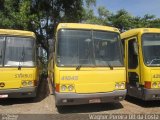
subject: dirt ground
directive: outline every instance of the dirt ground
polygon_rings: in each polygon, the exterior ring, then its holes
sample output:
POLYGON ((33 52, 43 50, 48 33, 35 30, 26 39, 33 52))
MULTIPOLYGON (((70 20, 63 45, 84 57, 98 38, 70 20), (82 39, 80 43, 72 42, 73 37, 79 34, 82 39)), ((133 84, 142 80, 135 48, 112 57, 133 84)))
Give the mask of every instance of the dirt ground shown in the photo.
POLYGON ((128 97, 125 100, 118 103, 114 103, 96 104, 83 105, 73 106, 68 106, 62 107, 57 109, 55 106, 54 95, 50 94, 47 80, 43 80, 40 85, 38 95, 36 99, 1 99, 0 102, 0 114, 58 114, 62 115, 64 114, 68 114, 68 115, 77 113, 80 114, 126 114, 160 114, 160 101, 153 101, 145 102, 134 98, 128 97))

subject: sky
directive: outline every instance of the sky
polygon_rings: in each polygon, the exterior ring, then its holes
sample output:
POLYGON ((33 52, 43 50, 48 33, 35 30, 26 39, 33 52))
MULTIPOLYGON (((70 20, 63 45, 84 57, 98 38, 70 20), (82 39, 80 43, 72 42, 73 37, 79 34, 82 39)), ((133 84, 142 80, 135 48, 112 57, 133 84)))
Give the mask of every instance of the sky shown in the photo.
POLYGON ((114 13, 117 13, 115 12, 121 9, 124 9, 128 11, 131 15, 135 16, 139 16, 142 17, 146 14, 151 14, 152 16, 152 14, 156 16, 158 18, 160 18, 160 0, 97 0, 97 1, 96 5, 99 6, 105 6, 105 8, 114 13))

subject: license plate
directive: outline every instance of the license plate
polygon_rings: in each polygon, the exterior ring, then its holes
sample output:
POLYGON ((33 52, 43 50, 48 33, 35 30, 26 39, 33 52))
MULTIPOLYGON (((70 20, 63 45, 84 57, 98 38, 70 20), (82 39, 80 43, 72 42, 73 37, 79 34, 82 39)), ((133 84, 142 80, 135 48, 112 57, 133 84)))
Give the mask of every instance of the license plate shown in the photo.
POLYGON ((89 103, 100 103, 102 101, 99 99, 93 99, 89 100, 89 103))
POLYGON ((0 98, 8 98, 8 95, 6 94, 4 95, 0 95, 0 98))

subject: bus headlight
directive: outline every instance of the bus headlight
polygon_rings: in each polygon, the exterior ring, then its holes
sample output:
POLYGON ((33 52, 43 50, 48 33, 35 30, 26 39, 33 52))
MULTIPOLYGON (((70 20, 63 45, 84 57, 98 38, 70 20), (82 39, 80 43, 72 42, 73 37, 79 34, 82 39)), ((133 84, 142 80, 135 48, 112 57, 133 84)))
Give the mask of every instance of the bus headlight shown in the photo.
POLYGON ((70 84, 68 85, 64 85, 64 84, 60 86, 60 92, 66 92, 64 93, 69 92, 75 92, 75 88, 74 85, 70 84))
POLYGON ((22 81, 21 85, 22 83, 22 86, 25 86, 23 87, 27 86, 27 81, 22 81))
POLYGON ((152 83, 152 87, 156 88, 157 84, 158 83, 154 82, 152 83))
POLYGON ((21 84, 22 84, 22 87, 30 87, 35 85, 34 81, 23 80, 21 84))
POLYGON ((33 86, 33 84, 34 86, 33 81, 28 81, 28 85, 31 86, 33 86))
POLYGON ((125 82, 118 82, 120 83, 115 83, 115 89, 125 89, 125 82))
POLYGON ((75 86, 69 85, 68 88, 69 91, 73 91, 74 87, 75 86))
POLYGON ((67 87, 64 85, 62 85, 61 88, 62 91, 66 91, 67 87))
POLYGON ((116 83, 115 86, 116 89, 119 89, 119 83, 116 83))
POLYGON ((121 89, 125 89, 125 83, 121 83, 120 85, 121 89))

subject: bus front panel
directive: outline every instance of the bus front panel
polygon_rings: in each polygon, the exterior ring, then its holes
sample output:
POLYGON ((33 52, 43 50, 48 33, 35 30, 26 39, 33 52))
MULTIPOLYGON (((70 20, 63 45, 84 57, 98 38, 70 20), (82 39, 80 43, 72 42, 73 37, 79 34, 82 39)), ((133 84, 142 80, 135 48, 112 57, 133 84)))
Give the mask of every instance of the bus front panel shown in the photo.
POLYGON ((82 104, 98 102, 112 102, 122 100, 124 99, 126 93, 125 86, 125 70, 122 59, 121 46, 118 33, 114 32, 95 30, 68 29, 60 29, 57 34, 56 53, 56 58, 55 60, 56 64, 54 68, 56 93, 56 105, 63 105, 82 104))
POLYGON ((34 97, 36 96, 36 92, 38 80, 38 70, 36 66, 36 49, 35 42, 36 44, 34 37, 25 36, 21 35, 22 36, 14 35, 1 35, 0 38, 0 85, 0 98, 13 98, 30 97, 34 97))

